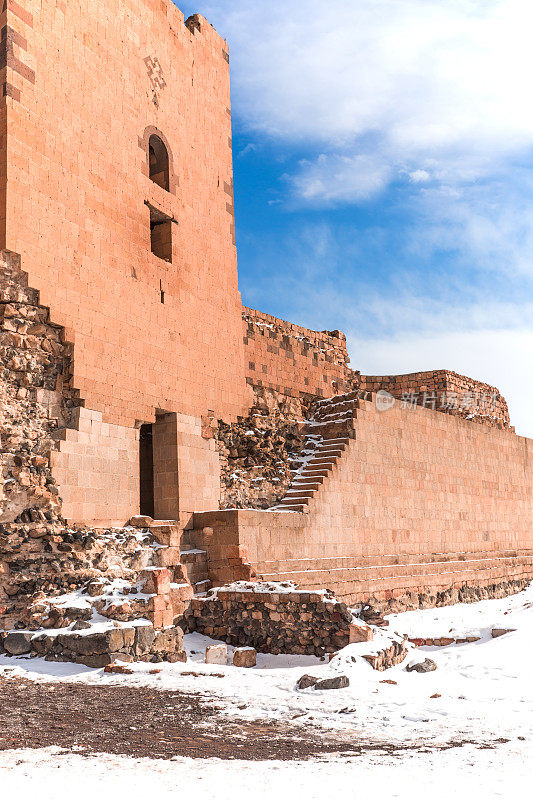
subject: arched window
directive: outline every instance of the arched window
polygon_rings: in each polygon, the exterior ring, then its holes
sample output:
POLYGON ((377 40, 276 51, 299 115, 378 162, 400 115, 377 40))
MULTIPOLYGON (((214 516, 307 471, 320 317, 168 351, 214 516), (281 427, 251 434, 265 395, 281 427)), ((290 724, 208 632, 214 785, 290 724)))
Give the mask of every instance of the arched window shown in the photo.
POLYGON ((170 191, 170 178, 169 155, 166 146, 159 136, 152 134, 149 139, 149 176, 152 181, 167 191, 170 191))

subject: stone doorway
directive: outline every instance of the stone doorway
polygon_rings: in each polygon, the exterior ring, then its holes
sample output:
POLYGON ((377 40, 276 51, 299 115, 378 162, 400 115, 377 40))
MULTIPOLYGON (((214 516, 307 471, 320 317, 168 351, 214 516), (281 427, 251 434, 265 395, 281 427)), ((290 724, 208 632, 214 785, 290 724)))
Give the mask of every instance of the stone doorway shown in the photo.
POLYGON ((140 426, 139 447, 140 490, 140 514, 154 518, 154 460, 153 437, 153 424, 144 424, 140 426))

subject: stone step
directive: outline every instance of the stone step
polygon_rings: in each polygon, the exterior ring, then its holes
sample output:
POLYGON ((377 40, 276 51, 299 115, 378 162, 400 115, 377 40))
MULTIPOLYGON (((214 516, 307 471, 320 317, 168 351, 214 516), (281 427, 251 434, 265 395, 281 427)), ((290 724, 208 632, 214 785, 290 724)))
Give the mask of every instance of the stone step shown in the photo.
POLYGON ((200 564, 194 564, 194 563, 182 565, 182 569, 184 570, 184 578, 192 585, 204 579, 208 578, 208 571, 207 562, 200 564))
POLYGON ((348 445, 342 444, 332 444, 330 445, 325 445, 316 449, 314 452, 312 457, 321 456, 327 456, 334 453, 337 454, 343 453, 347 446, 348 445))
POLYGON ((300 473, 301 477, 311 478, 328 477, 331 470, 325 467, 313 469, 306 469, 300 473))
POLYGON ((316 404, 318 408, 322 407, 333 402, 348 401, 357 400, 361 398, 366 392, 356 389, 352 390, 352 391, 319 400, 316 404))
POLYGON ((304 480, 308 483, 323 483, 325 478, 329 475, 329 470, 325 470, 326 475, 318 475, 314 478, 309 478, 308 473, 303 470, 295 470, 292 474, 292 481, 300 481, 304 480))
POLYGON ((353 426, 354 422, 353 417, 349 419, 347 419, 336 421, 332 421, 318 422, 313 424, 313 430, 320 433, 326 440, 331 436, 336 438, 339 433, 347 433, 353 426))
POLYGON ((333 456, 329 457, 315 458, 307 462, 306 468, 319 468, 323 467, 332 466, 337 463, 340 454, 337 456, 333 456))
POLYGON ((195 594, 204 594, 212 587, 212 583, 209 579, 205 579, 195 583, 193 589, 194 587, 195 594))
POLYGON ((359 400, 340 400, 337 402, 331 402, 327 405, 320 407, 318 407, 314 415, 315 420, 325 415, 337 413, 346 413, 358 408, 359 400))
POLYGON ((191 529, 182 531, 181 542, 181 546, 184 550, 187 549, 195 549, 196 539, 196 531, 191 529))
POLYGON ((525 550, 509 550, 507 551, 488 551, 476 553, 452 552, 440 554, 431 554, 409 553, 342 556, 321 558, 289 559, 259 562, 253 565, 262 572, 270 573, 311 572, 323 570, 349 570, 353 569, 369 571, 386 569, 390 572, 397 570, 412 570, 426 567, 430 565, 437 566, 445 573, 461 566, 476 562, 527 563, 533 561, 533 552, 525 550))
POLYGON ((302 504, 296 505, 283 505, 279 504, 268 510, 272 511, 287 511, 302 512, 305 506, 302 504))
POLYGON ((193 587, 188 583, 176 584, 178 583, 172 583, 170 587, 170 596, 173 607, 177 602, 184 602, 193 598, 194 592, 193 587))
POLYGON ((189 548, 185 549, 181 549, 180 554, 180 559, 182 564, 188 564, 207 563, 207 553, 205 550, 194 548, 189 548))

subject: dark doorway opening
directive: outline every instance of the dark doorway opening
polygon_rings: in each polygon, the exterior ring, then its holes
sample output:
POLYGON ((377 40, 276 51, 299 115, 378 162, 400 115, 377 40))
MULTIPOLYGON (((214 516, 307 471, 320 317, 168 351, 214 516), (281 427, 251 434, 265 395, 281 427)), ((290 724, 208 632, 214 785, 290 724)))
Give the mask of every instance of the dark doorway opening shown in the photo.
POLYGON ((140 445, 139 452, 140 474, 140 514, 154 518, 154 466, 153 443, 153 426, 150 424, 143 424, 140 428, 140 445))

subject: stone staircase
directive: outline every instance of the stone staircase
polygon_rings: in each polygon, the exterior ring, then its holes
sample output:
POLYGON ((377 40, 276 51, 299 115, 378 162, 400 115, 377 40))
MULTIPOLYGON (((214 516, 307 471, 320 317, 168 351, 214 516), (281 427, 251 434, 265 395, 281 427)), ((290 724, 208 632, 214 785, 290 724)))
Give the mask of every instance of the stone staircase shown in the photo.
POLYGON ((355 439, 355 421, 361 400, 372 400, 372 395, 368 392, 353 391, 349 393, 319 401, 312 419, 307 423, 304 431, 306 439, 300 464, 293 472, 293 480, 284 498, 276 505, 270 511, 288 511, 306 513, 310 502, 325 482, 348 446, 350 441, 355 439))
POLYGON ((183 531, 181 542, 180 560, 186 574, 187 579, 193 588, 195 594, 202 594, 206 592, 211 588, 212 584, 209 578, 207 551, 195 546, 195 542, 194 531, 183 531))
POLYGON ((159 546, 154 558, 152 567, 147 569, 143 579, 149 580, 151 591, 156 596, 151 599, 148 617, 156 627, 164 627, 172 624, 171 619, 184 614, 193 596, 207 591, 211 586, 207 570, 207 553, 190 545, 187 532, 182 533, 175 521, 168 521, 154 521, 150 523, 149 529, 159 546))

